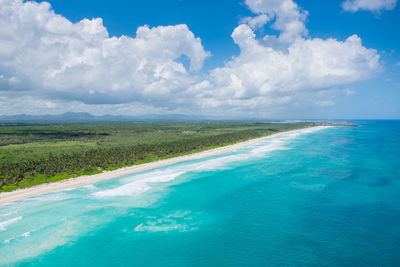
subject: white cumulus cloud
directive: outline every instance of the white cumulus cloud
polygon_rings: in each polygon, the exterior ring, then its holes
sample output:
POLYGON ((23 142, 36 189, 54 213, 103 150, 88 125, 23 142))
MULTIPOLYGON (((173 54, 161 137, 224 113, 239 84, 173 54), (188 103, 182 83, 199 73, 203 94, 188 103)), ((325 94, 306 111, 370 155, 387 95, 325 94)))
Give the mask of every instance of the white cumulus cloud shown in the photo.
MULTIPOLYGON (((232 34, 233 41, 240 47, 240 55, 226 63, 224 67, 211 70, 211 80, 215 87, 211 94, 205 95, 202 104, 207 107, 227 106, 232 108, 253 109, 261 109, 276 105, 286 104, 297 98, 304 91, 322 90, 331 87, 350 83, 368 78, 380 69, 379 56, 376 50, 365 48, 360 38, 356 35, 349 36, 346 40, 340 41, 333 38, 326 39, 312 38, 307 37, 307 30, 304 25, 305 13, 292 0, 277 1, 247 0, 246 2, 256 14, 275 14, 276 19, 271 26, 281 30, 280 36, 266 36, 258 38, 248 25, 242 24, 237 27, 232 34), (274 37, 276 42, 266 42, 274 37), (279 45, 285 42, 286 46, 279 46, 279 45)), ((322 100, 315 103, 331 103, 322 100)))
POLYGON ((100 18, 92 19, 84 19, 77 23, 73 23, 53 11, 47 2, 23 2, 19 0, 0 0, 0 65, 1 83, 3 90, 20 90, 35 91, 48 96, 81 101, 87 103, 122 103, 136 100, 149 101, 176 102, 170 96, 194 83, 197 78, 190 72, 202 69, 203 61, 210 55, 204 49, 199 38, 196 38, 186 25, 162 26, 151 28, 147 26, 139 27, 134 38, 128 36, 110 37, 100 18), (184 65, 176 60, 182 56, 190 58, 190 70, 185 69, 184 65))
MULTIPOLYGON (((296 3, 291 0, 246 0, 245 2, 246 4, 252 12, 258 15, 257 17, 253 18, 253 20, 249 19, 250 25, 254 24, 253 21, 263 16, 267 19, 261 20, 264 24, 271 20, 275 17, 275 20, 271 27, 276 30, 280 31, 279 40, 281 42, 290 43, 299 38, 308 34, 308 31, 305 25, 305 20, 307 16, 307 12, 300 9, 296 3)), ((275 36, 266 36, 265 39, 272 39, 271 41, 275 40, 275 36)))
POLYGON ((246 17, 241 20, 242 23, 246 23, 247 24, 253 29, 255 29, 263 27, 266 23, 272 19, 269 15, 265 14, 261 14, 255 17, 246 17))
POLYGON ((396 7, 397 0, 346 0, 342 5, 343 9, 350 12, 355 12, 361 10, 367 10, 375 12, 378 12, 382 10, 392 10, 396 7))

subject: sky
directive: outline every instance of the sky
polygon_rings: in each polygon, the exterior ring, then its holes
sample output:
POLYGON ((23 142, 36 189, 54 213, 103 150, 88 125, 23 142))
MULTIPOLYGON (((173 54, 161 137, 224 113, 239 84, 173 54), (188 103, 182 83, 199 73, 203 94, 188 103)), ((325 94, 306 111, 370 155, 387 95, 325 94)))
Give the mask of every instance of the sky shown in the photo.
POLYGON ((400 119, 400 7, 396 0, 338 0, 324 1, 302 0, 197 0, 97 1, 57 0, 42 2, 15 0, 0 0, 0 115, 25 114, 60 114, 66 112, 87 112, 97 115, 111 114, 116 115, 177 114, 215 116, 222 118, 314 119, 400 119))

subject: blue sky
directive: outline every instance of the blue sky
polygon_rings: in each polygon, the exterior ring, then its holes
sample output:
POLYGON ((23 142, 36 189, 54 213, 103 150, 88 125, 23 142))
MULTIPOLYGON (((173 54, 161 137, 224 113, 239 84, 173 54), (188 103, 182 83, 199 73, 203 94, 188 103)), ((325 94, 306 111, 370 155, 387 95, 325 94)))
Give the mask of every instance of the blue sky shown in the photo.
MULTIPOLYGON (((253 117, 298 119, 305 118, 400 118, 400 7, 396 0, 348 0, 349 6, 345 9, 343 1, 284 0, 238 1, 183 0, 115 1, 49 1, 51 6, 29 6, 31 16, 23 11, 27 2, 5 0, 0 3, 0 19, 3 24, 10 23, 16 30, 15 41, 36 44, 21 47, 8 55, 0 55, 0 103, 0 114, 26 113, 31 114, 55 114, 67 111, 86 111, 95 114, 115 114, 136 115, 148 113, 174 113, 253 117), (120 38, 123 34, 136 43, 118 48, 125 54, 105 59, 111 52, 105 55, 104 40, 114 36, 120 38), (101 35, 100 30, 89 34, 99 34, 100 41, 83 37, 80 22, 85 19, 100 18, 108 36, 101 35), (270 18, 260 26, 251 26, 250 19, 262 15, 270 18), (101 60, 86 56, 94 48, 102 50, 101 60), (50 18, 56 13, 69 22, 63 26, 50 18), (144 35, 137 38, 136 32, 142 25, 149 25, 144 35), (18 22, 6 17, 13 12, 20 15, 18 22), (145 49, 154 44, 161 55, 145 49), (287 31, 291 37, 286 41, 278 36, 287 31), (360 42, 345 41, 355 33, 360 42), (288 30, 286 26, 293 22, 297 23, 295 30, 288 30), (256 43, 247 43, 253 32, 256 43), (286 1, 291 10, 278 6, 286 1), (172 26, 171 32, 158 26, 172 26), (32 24, 34 30, 26 28, 26 22, 32 24), (139 69, 130 66, 149 64, 139 69), (174 27, 181 24, 186 25, 187 29, 174 27), (139 46, 144 39, 147 43, 145 47, 139 46), (299 52, 290 53, 296 46, 299 52), (21 59, 14 63, 11 57, 21 59), (235 30, 236 38, 230 37, 235 30), (187 51, 180 54, 183 46, 187 51), (36 63, 43 58, 43 64, 36 63), (314 74, 320 68, 322 73, 314 74), (25 67, 32 64, 32 69, 25 67), (31 34, 25 37, 28 30, 31 34)), ((0 46, 7 47, 11 33, 0 29, 0 46)), ((120 46, 125 42, 118 40, 120 46)))
MULTIPOLYGON (((239 49, 233 42, 230 36, 233 30, 238 24, 241 18, 252 15, 244 1, 226 0, 215 1, 211 0, 165 0, 131 1, 123 0, 107 1, 89 0, 85 1, 73 0, 66 1, 60 0, 52 0, 51 4, 56 13, 62 14, 73 22, 77 22, 84 18, 92 18, 101 17, 110 34, 114 36, 127 35, 134 36, 138 27, 146 24, 153 27, 163 25, 187 24, 192 32, 201 39, 206 49, 212 52, 213 57, 206 61, 208 67, 222 66, 224 60, 228 60, 231 56, 239 54, 239 49)), ((392 56, 387 58, 388 63, 395 63, 400 61, 400 8, 398 4, 394 10, 377 13, 366 11, 351 13, 343 11, 341 6, 342 0, 319 1, 311 0, 297 0, 298 6, 310 12, 306 23, 311 36, 323 38, 333 37, 342 40, 355 33, 361 37, 365 46, 389 53, 393 50, 397 51, 392 56)), ((264 31, 268 31, 267 27, 264 31)))

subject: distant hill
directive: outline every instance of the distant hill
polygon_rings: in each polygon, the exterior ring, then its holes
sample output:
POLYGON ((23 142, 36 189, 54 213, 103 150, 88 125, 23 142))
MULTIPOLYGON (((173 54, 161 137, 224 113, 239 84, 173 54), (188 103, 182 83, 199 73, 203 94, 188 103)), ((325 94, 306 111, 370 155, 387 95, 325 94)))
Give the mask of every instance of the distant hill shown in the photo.
POLYGON ((217 118, 202 116, 190 116, 182 114, 172 114, 164 115, 154 114, 150 114, 139 116, 108 115, 96 116, 89 113, 83 112, 68 112, 63 114, 55 115, 29 115, 25 114, 11 115, 6 115, 0 116, 0 122, 113 122, 136 121, 174 121, 213 120, 217 120, 217 118))

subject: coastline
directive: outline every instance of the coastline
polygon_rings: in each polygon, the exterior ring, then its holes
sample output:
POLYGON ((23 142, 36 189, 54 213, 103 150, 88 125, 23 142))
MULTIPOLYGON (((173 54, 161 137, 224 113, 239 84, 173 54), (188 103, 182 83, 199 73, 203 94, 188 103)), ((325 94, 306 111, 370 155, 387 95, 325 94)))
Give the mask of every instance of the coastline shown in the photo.
POLYGON ((129 174, 132 174, 185 161, 195 160, 211 156, 218 155, 233 151, 246 146, 254 144, 262 140, 273 138, 281 135, 295 132, 299 132, 310 129, 318 130, 319 129, 324 129, 333 126, 314 126, 305 128, 282 132, 241 142, 235 144, 224 146, 190 154, 164 159, 142 164, 125 167, 110 171, 105 171, 101 173, 97 174, 80 176, 75 178, 71 178, 55 182, 42 184, 9 192, 0 192, 0 205, 19 200, 47 193, 69 189, 87 185, 129 174))

